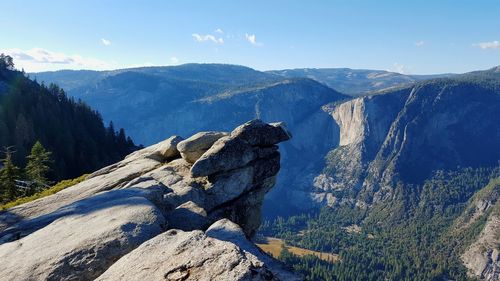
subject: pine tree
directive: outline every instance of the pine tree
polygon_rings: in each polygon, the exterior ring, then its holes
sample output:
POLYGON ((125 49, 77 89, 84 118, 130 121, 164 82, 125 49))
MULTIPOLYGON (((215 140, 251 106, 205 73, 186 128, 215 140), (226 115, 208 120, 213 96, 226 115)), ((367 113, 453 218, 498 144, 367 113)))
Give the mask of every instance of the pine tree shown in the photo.
POLYGON ((27 156, 28 162, 25 169, 25 172, 29 180, 33 183, 35 188, 35 192, 48 186, 49 183, 46 177, 47 173, 51 170, 49 166, 51 162, 50 155, 51 157, 51 152, 47 151, 38 140, 33 146, 31 150, 31 155, 27 156))
POLYGON ((16 198, 20 193, 16 185, 16 180, 18 180, 20 175, 20 170, 12 161, 12 153, 9 148, 5 148, 4 152, 6 157, 2 160, 2 166, 0 170, 0 201, 7 202, 12 200, 16 198))
POLYGON ((14 66, 13 59, 11 56, 1 53, 0 56, 0 69, 14 69, 14 66))

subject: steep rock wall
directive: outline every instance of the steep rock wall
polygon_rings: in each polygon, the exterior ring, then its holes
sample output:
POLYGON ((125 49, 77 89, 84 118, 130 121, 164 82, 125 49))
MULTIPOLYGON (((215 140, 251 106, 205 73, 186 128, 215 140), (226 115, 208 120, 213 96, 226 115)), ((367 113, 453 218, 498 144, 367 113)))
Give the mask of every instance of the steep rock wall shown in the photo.
MULTIPOLYGON (((373 96, 354 99, 336 106, 331 112, 332 117, 339 127, 340 135, 339 146, 329 152, 326 158, 326 166, 321 174, 315 178, 314 185, 318 194, 327 194, 333 190, 339 192, 350 190, 359 191, 367 175, 368 165, 375 157, 389 130, 393 120, 404 105, 405 98, 409 94, 406 90, 387 95, 373 96)), ((323 200, 328 199, 326 203, 330 205, 339 203, 336 195, 324 196, 323 200)), ((339 200, 346 202, 354 202, 345 197, 339 200)))
POLYGON ((140 272, 147 280, 178 280, 173 277, 181 274, 180 280, 198 280, 205 276, 220 276, 220 280, 232 280, 236 277, 241 280, 299 280, 300 278, 255 248, 246 238, 253 235, 260 223, 260 211, 265 194, 273 187, 280 167, 280 155, 276 144, 290 139, 291 135, 281 123, 268 124, 255 119, 242 125, 229 133, 203 133, 184 140, 175 136, 155 145, 133 153, 120 162, 93 173, 87 180, 53 195, 0 212, 0 258, 4 261, 0 265, 0 274, 4 280, 92 280, 98 277, 102 280, 121 280, 118 274, 112 270, 100 277, 109 268, 118 267, 137 255, 142 256, 141 248, 162 247, 164 239, 171 241, 172 252, 166 256, 163 249, 155 249, 157 255, 148 255, 148 260, 142 260, 143 264, 161 264, 161 272, 155 267, 140 268, 140 272), (227 261, 218 254, 227 256, 235 266, 223 266, 227 261), (210 226, 211 231, 203 233, 210 226))

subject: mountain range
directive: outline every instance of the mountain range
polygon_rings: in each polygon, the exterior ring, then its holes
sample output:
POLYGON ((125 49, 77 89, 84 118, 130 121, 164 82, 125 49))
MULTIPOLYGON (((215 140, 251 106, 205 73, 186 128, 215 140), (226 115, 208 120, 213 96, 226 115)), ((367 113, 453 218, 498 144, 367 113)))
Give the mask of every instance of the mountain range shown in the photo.
MULTIPOLYGON (((294 138, 281 146, 282 166, 276 187, 269 195, 264 210, 267 217, 312 213, 312 217, 299 227, 293 222, 287 232, 274 229, 271 234, 301 246, 323 250, 331 246, 320 238, 346 227, 360 227, 360 234, 384 237, 395 243, 412 243, 425 236, 407 237, 410 229, 433 226, 430 221, 436 222, 432 238, 425 235, 429 250, 439 244, 444 248, 453 248, 448 235, 455 233, 457 251, 446 255, 453 258, 437 260, 437 265, 426 264, 418 268, 413 266, 426 256, 408 253, 409 264, 403 259, 396 267, 392 258, 402 254, 401 244, 379 262, 375 254, 366 256, 367 272, 359 271, 360 281, 366 275, 375 278, 406 278, 411 275, 426 278, 465 278, 465 273, 487 280, 497 280, 500 270, 498 251, 497 185, 487 183, 498 176, 497 168, 500 158, 500 67, 458 75, 413 76, 381 71, 341 69, 302 69, 261 72, 241 66, 208 64, 189 64, 180 66, 140 68, 111 71, 61 71, 30 74, 38 80, 61 85, 72 97, 83 100, 102 113, 105 120, 113 120, 119 127, 124 127, 137 142, 148 145, 171 135, 188 136, 197 131, 226 131, 248 120, 258 118, 267 122, 285 121, 294 138), (471 221, 469 215, 475 213, 480 220, 465 232, 474 238, 457 238, 460 221, 471 221), (325 206, 317 219, 314 212, 325 206)), ((331 236, 333 244, 351 245, 355 235, 350 233, 348 239, 331 236)), ((344 265, 349 265, 349 257, 360 249, 347 247, 344 265)), ((361 240, 356 244, 378 243, 375 237, 373 241, 361 240)), ((335 273, 338 279, 346 274, 347 270, 335 273)), ((295 223, 305 217, 293 217, 295 223)), ((372 250, 381 244, 370 245, 372 250)))
POLYGON ((390 71, 363 69, 337 68, 301 68, 297 69, 290 69, 269 71, 267 72, 289 78, 304 77, 311 78, 337 90, 347 95, 354 96, 361 96, 375 93, 378 91, 401 86, 413 84, 420 81, 436 78, 452 77, 454 74, 418 75, 407 75, 390 71))

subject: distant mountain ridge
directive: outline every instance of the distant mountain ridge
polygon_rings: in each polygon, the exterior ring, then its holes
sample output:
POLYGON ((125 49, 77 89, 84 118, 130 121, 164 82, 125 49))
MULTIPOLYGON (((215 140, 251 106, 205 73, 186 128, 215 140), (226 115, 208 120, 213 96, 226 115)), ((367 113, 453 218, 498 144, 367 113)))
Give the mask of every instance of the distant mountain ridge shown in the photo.
MULTIPOLYGON (((204 119, 199 125, 191 126, 179 125, 175 123, 165 124, 164 131, 154 131, 143 126, 157 123, 160 112, 168 115, 173 113, 163 111, 163 107, 168 107, 169 111, 175 111, 199 113, 194 104, 212 104, 216 101, 228 102, 229 98, 239 96, 243 97, 254 96, 254 103, 267 97, 269 90, 278 95, 277 89, 283 89, 293 90, 295 95, 300 96, 305 102, 308 98, 305 91, 316 90, 310 95, 315 96, 317 91, 323 93, 318 101, 306 101, 316 103, 318 108, 327 103, 340 99, 348 98, 312 80, 305 78, 297 78, 291 79, 257 71, 243 66, 210 64, 188 64, 174 67, 150 67, 98 72, 80 71, 61 71, 30 74, 38 80, 47 83, 55 82, 66 90, 72 97, 86 101, 100 111, 106 120, 115 120, 117 126, 128 128, 132 136, 141 143, 150 144, 160 140, 167 134, 193 133, 204 128, 231 127, 240 122, 233 120, 222 121, 209 127, 205 122, 213 122, 209 119, 204 119), (123 115, 124 111, 133 115, 123 115)), ((241 121, 257 115, 259 105, 239 105, 231 109, 232 114, 237 114, 241 116, 241 121), (247 108, 245 112, 241 112, 242 107, 247 108)), ((174 118, 181 123, 184 119, 174 118)))
POLYGON ((68 91, 82 92, 85 87, 99 82, 107 77, 127 72, 140 73, 178 80, 190 80, 194 82, 205 82, 213 85, 238 85, 280 81, 283 77, 288 78, 309 78, 322 83, 342 93, 354 96, 364 95, 389 88, 396 87, 434 78, 452 77, 457 74, 409 75, 381 70, 338 68, 306 68, 275 70, 261 72, 244 66, 225 64, 199 64, 191 63, 177 66, 160 66, 131 68, 106 71, 78 70, 65 70, 31 73, 38 80, 49 82, 57 81, 60 86, 68 91))
POLYGON ((410 84, 429 79, 447 77, 451 77, 455 74, 418 75, 409 75, 393 72, 381 70, 358 69, 342 68, 300 68, 296 69, 275 70, 266 72, 286 77, 304 77, 313 79, 322 83, 345 94, 353 96, 362 96, 382 90, 410 84))
POLYGON ((243 66, 219 64, 193 64, 195 63, 176 66, 164 66, 144 67, 120 69, 107 71, 79 70, 64 70, 34 73, 29 73, 38 80, 47 82, 57 82, 61 87, 70 92, 74 90, 77 94, 85 90, 81 88, 86 88, 90 85, 96 84, 110 77, 118 76, 127 73, 142 74, 153 77, 178 81, 187 81, 208 83, 212 86, 242 85, 249 83, 253 84, 257 83, 275 81, 281 80, 282 78, 243 66))

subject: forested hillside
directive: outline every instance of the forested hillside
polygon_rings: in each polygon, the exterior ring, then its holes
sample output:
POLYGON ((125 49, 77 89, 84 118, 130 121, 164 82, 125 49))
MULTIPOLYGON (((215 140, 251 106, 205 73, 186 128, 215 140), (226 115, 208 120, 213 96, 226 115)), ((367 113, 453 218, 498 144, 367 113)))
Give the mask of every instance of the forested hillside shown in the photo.
POLYGON ((314 257, 296 257, 284 249, 281 259, 306 275, 309 280, 467 280, 478 276, 482 280, 499 280, 499 265, 497 257, 500 232, 498 214, 499 202, 500 120, 498 115, 500 102, 500 67, 488 70, 470 73, 452 78, 438 79, 420 82, 410 87, 387 91, 378 95, 359 98, 337 105, 331 112, 340 127, 340 145, 328 154, 323 174, 315 179, 316 192, 323 195, 323 201, 328 207, 300 215, 268 220, 262 228, 261 235, 284 239, 288 245, 339 255, 341 261, 329 263, 314 257))
POLYGON ((100 114, 84 103, 67 97, 64 90, 53 84, 47 86, 31 80, 22 72, 15 70, 12 60, 7 56, 2 56, 0 67, 0 148, 3 148, 0 158, 6 158, 5 150, 9 150, 14 164, 23 169, 28 162, 27 158, 36 142, 40 143, 50 156, 48 163, 49 169, 47 176, 51 182, 63 179, 76 177, 119 160, 137 148, 131 139, 126 136, 123 129, 116 131, 112 124, 105 128, 100 114))
POLYGON ((340 262, 329 263, 312 256, 302 257, 293 256, 288 251, 282 251, 280 259, 306 275, 309 280, 468 280, 467 269, 463 264, 460 257, 472 242, 476 240, 494 211, 495 197, 490 204, 478 204, 477 196, 496 187, 497 194, 500 187, 500 167, 492 168, 464 169, 448 172, 440 171, 422 185, 400 185, 394 199, 371 210, 350 207, 324 208, 319 212, 266 221, 261 228, 261 235, 282 238, 290 245, 340 255, 340 262), (473 215, 475 208, 481 208, 481 214, 473 215))

